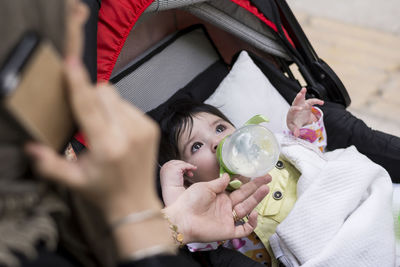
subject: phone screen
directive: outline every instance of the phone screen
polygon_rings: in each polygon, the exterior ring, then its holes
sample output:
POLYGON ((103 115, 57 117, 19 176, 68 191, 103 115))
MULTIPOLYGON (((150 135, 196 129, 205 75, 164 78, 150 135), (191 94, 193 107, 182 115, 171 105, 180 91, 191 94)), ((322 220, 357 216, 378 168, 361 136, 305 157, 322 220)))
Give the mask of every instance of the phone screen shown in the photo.
MULTIPOLYGON (((58 151, 63 150, 75 131, 71 109, 68 103, 68 99, 63 72, 62 60, 50 42, 46 41, 41 41, 31 47, 32 51, 23 56, 19 51, 14 51, 14 62, 23 62, 23 68, 19 67, 19 73, 14 76, 19 78, 10 79, 7 90, 3 90, 2 103, 10 113, 34 139, 50 146, 58 151)), ((9 58, 12 62, 13 55, 9 58)))

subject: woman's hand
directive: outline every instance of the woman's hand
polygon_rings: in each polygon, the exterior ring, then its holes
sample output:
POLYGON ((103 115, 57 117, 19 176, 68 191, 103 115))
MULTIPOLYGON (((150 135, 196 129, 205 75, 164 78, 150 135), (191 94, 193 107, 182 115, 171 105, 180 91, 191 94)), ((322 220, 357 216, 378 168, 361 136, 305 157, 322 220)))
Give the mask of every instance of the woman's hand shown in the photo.
POLYGON ((197 168, 196 166, 180 160, 171 160, 163 165, 160 171, 160 178, 161 182, 162 194, 165 206, 169 206, 185 191, 184 182, 184 176, 186 175, 192 177, 194 172, 197 168))
POLYGON ((161 206, 154 189, 155 166, 159 135, 159 131, 155 123, 140 111, 122 99, 111 85, 104 83, 96 86, 91 85, 86 71, 78 57, 70 57, 66 65, 66 73, 69 89, 70 103, 76 120, 84 134, 89 146, 87 153, 81 155, 77 162, 70 162, 47 147, 39 144, 30 144, 27 148, 36 160, 36 164, 40 173, 79 192, 103 211, 108 221, 112 222, 133 212, 149 209, 159 209, 161 206))
POLYGON ((288 112, 287 117, 287 125, 289 129, 295 137, 298 137, 300 129, 304 126, 312 123, 318 121, 319 118, 312 112, 312 105, 323 105, 325 101, 318 99, 314 98, 305 100, 305 95, 307 91, 306 88, 302 88, 300 92, 296 96, 288 112))
POLYGON ((263 177, 256 178, 243 185, 237 190, 229 194, 224 191, 230 180, 229 175, 225 174, 220 178, 207 182, 202 182, 194 184, 187 189, 177 198, 173 204, 163 210, 174 224, 178 225, 178 230, 184 234, 184 243, 219 241, 246 236, 254 230, 257 224, 257 212, 253 210, 261 200, 268 194, 269 190, 267 183, 271 181, 271 176, 267 175, 263 177), (238 218, 242 218, 250 214, 247 222, 241 225, 235 225, 233 214, 234 209, 238 218))

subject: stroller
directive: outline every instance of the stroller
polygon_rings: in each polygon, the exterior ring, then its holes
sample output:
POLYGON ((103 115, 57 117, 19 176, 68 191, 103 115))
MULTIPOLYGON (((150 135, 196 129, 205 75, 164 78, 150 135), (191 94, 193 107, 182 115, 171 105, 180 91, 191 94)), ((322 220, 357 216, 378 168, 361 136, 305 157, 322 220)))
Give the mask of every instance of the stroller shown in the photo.
MULTIPOLYGON (((217 61, 229 68, 240 50, 249 51, 253 60, 276 89, 289 104, 301 87, 306 87, 310 97, 319 97, 327 102, 323 107, 326 128, 329 139, 327 149, 331 150, 355 145, 359 151, 386 169, 396 183, 400 183, 400 138, 372 130, 346 110, 351 101, 345 88, 332 69, 317 55, 285 1, 281 0, 255 1, 235 0, 193 1, 143 1, 139 3, 133 0, 119 1, 102 1, 98 20, 97 55, 97 79, 112 81, 124 97, 146 112, 157 107, 201 73, 205 75, 202 79, 211 83, 193 90, 195 95, 201 94, 199 101, 203 101, 211 95, 223 77, 208 77, 203 71, 217 61), (205 28, 204 34, 209 41, 199 42, 197 38, 188 39, 172 54, 167 55, 155 62, 153 55, 164 55, 167 47, 184 33, 185 29, 194 24, 202 24, 205 28), (303 80, 305 84, 300 84, 299 80, 303 80)), ((95 70, 96 56, 92 54, 89 67, 94 80, 96 74, 95 70)), ((77 149, 80 143, 74 142, 77 149)), ((93 29, 87 33, 93 35, 93 29)))
MULTIPOLYGON (((287 4, 284 0, 183 0, 179 1, 165 0, 151 0, 137 1, 133 0, 107 1, 103 0, 98 19, 97 52, 97 80, 111 80, 123 97, 157 120, 162 113, 165 104, 180 98, 190 98, 200 101, 205 101, 217 91, 219 86, 238 60, 240 51, 246 51, 254 63, 270 82, 269 89, 279 93, 272 100, 247 97, 258 93, 250 87, 237 89, 239 99, 248 106, 269 106, 272 113, 266 116, 278 118, 269 125, 272 131, 285 131, 283 118, 287 115, 281 106, 292 102, 298 91, 303 87, 307 87, 308 97, 318 97, 326 102, 322 107, 328 139, 327 151, 354 145, 363 154, 386 169, 395 183, 400 183, 400 138, 373 130, 346 110, 351 101, 346 89, 332 69, 317 55, 287 4)), ((233 99, 229 92, 224 92, 222 99, 233 99)), ((79 147, 79 143, 74 141, 74 148, 79 147)), ((77 140, 83 142, 78 135, 77 140)), ((239 119, 236 124, 242 124, 239 119)))

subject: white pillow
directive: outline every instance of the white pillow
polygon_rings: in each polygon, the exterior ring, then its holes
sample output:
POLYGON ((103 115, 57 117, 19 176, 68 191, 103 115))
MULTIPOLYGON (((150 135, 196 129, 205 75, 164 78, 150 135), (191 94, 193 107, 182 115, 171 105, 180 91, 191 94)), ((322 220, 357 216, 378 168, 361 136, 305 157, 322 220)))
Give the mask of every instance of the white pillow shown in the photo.
POLYGON ((264 75, 260 69, 256 66, 246 51, 242 51, 230 72, 224 79, 215 91, 205 102, 216 107, 227 116, 236 127, 240 127, 249 119, 253 116, 259 114, 263 114, 271 121, 264 125, 273 132, 280 133, 284 131, 288 131, 286 124, 286 116, 290 106, 282 96, 278 92, 264 75))

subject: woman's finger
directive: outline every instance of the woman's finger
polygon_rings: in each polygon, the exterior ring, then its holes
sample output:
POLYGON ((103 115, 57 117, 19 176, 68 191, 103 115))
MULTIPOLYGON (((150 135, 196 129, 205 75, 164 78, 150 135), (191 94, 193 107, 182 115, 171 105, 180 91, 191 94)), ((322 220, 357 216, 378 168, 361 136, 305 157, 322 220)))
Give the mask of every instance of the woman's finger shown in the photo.
POLYGON ((251 212, 258 204, 268 193, 270 188, 266 185, 262 185, 252 194, 245 200, 241 202, 234 206, 234 209, 236 213, 239 218, 242 218, 251 212))
POLYGON ((246 236, 247 236, 253 232, 257 225, 257 219, 258 215, 256 211, 252 211, 249 216, 247 222, 241 225, 239 225, 235 226, 234 234, 234 238, 240 238, 246 236))
POLYGON ((111 123, 115 123, 122 130, 120 131, 126 132, 131 130, 136 133, 138 130, 133 128, 138 126, 134 124, 134 121, 142 122, 143 117, 145 116, 143 112, 135 107, 133 104, 128 102, 121 97, 117 91, 115 87, 106 82, 102 82, 97 84, 96 90, 102 103, 104 106, 106 114, 109 118, 111 123))
POLYGON ((78 0, 73 0, 71 1, 66 1, 67 15, 68 19, 66 19, 66 36, 65 40, 67 40, 65 47, 65 55, 68 57, 72 56, 81 57, 83 53, 84 35, 83 30, 83 26, 87 19, 89 15, 89 10, 87 6, 82 2, 78 0))
POLYGON ((120 122, 120 118, 124 118, 124 113, 120 113, 123 111, 120 108, 121 104, 120 106, 121 99, 116 90, 114 87, 107 83, 103 82, 104 83, 98 83, 95 89, 95 91, 104 108, 104 115, 108 117, 110 123, 119 122, 120 122))
POLYGON ((104 127, 107 127, 107 122, 103 115, 101 102, 100 102, 96 93, 90 82, 88 74, 81 61, 79 58, 69 57, 66 62, 66 76, 69 87, 69 91, 68 91, 73 113, 79 125, 82 129, 90 144, 91 140, 97 137, 103 133, 104 127))
POLYGON ((116 109, 116 116, 121 116, 122 113, 123 115, 120 120, 122 124, 124 130, 128 133, 130 138, 135 144, 135 146, 139 146, 144 149, 146 148, 148 149, 151 144, 156 151, 158 150, 158 144, 159 136, 160 132, 158 124, 148 116, 141 110, 125 100, 120 97, 119 106, 122 109, 118 112, 116 109), (135 141, 140 141, 139 144, 135 141))
POLYGON ((232 202, 233 207, 234 206, 241 202, 245 200, 255 192, 259 187, 268 183, 271 181, 271 177, 268 173, 267 175, 260 177, 258 177, 245 184, 244 184, 237 190, 236 190, 230 194, 230 198, 232 202))
POLYGON ((63 157, 59 155, 52 149, 46 146, 34 143, 28 143, 25 148, 28 154, 34 158, 35 166, 36 168, 42 176, 50 180, 56 181, 69 187, 79 189, 82 184, 86 182, 83 174, 77 163, 68 161, 63 157))

